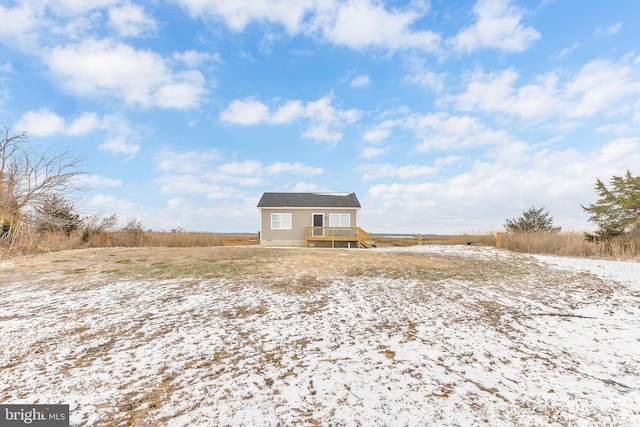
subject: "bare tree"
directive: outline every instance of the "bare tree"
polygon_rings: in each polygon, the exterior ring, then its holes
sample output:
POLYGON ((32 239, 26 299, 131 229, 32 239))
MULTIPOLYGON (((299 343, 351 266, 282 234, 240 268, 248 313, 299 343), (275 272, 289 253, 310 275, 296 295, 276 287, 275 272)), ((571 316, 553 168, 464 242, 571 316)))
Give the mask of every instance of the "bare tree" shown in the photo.
POLYGON ((103 217, 100 213, 95 213, 84 218, 81 222, 83 227, 82 240, 86 242, 91 235, 103 233, 115 230, 118 222, 118 218, 116 214, 113 214, 107 217, 103 217))
POLYGON ((28 210, 55 194, 60 195, 68 194, 77 189, 75 178, 83 173, 78 169, 82 158, 73 156, 68 150, 57 154, 50 149, 39 152, 35 148, 30 149, 25 146, 28 139, 26 132, 11 135, 10 128, 5 127, 0 139, 0 221, 3 227, 8 224, 8 229, 17 224, 28 210))

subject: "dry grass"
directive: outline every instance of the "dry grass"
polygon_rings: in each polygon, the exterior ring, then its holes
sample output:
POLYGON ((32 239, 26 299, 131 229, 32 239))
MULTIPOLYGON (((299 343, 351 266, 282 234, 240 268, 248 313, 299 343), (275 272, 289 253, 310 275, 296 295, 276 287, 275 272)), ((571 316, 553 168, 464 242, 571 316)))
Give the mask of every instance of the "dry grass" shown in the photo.
MULTIPOLYGON (((537 232, 535 233, 503 233, 502 248, 507 250, 524 253, 551 254, 565 256, 628 259, 640 259, 640 239, 619 240, 608 242, 588 242, 582 233, 576 232, 537 232)), ((467 234, 458 235, 436 236, 431 235, 421 236, 421 245, 466 245, 470 243, 475 243, 487 246, 496 246, 496 238, 494 234, 473 235, 467 234)), ((411 236, 375 236, 376 243, 381 247, 390 246, 401 247, 414 246, 419 244, 417 235, 411 236)))
POLYGON ((68 235, 56 232, 40 233, 23 233, 11 242, 0 242, 0 256, 14 256, 24 254, 42 253, 85 248, 112 247, 200 247, 223 246, 236 246, 255 245, 259 244, 257 234, 222 234, 203 232, 181 232, 125 231, 93 233, 84 237, 80 230, 68 235))
POLYGON ((223 245, 223 239, 220 234, 201 232, 181 232, 177 233, 169 232, 139 231, 118 231, 120 232, 100 233, 90 236, 87 242, 89 247, 196 247, 219 246, 223 245))
POLYGON ((574 232, 537 232, 535 233, 505 233, 502 240, 502 248, 516 252, 560 255, 565 256, 606 258, 610 257, 620 259, 637 259, 640 255, 640 240, 617 240, 609 242, 588 242, 582 233, 574 232))
POLYGON ((176 248, 151 247, 111 248, 93 248, 61 251, 16 257, 11 261, 12 268, 4 270, 5 279, 9 282, 13 280, 32 280, 41 284, 80 281, 88 283, 99 278, 99 282, 123 279, 149 280, 184 279, 198 280, 217 279, 269 283, 273 286, 293 289, 307 293, 323 281, 338 277, 422 280, 429 282, 445 280, 463 281, 472 280, 479 282, 490 281, 497 277, 520 277, 530 273, 532 266, 528 263, 514 265, 485 259, 441 254, 418 254, 410 252, 397 253, 379 250, 330 249, 320 248, 265 248, 257 246, 218 246, 203 248, 192 247, 176 248))
POLYGON ((421 235, 419 240, 417 235, 403 236, 381 235, 374 235, 374 239, 377 245, 381 247, 389 246, 398 247, 403 247, 414 246, 419 244, 430 245, 465 245, 471 242, 476 242, 488 246, 494 246, 496 242, 496 238, 493 234, 483 235, 476 235, 463 234, 459 235, 421 235))

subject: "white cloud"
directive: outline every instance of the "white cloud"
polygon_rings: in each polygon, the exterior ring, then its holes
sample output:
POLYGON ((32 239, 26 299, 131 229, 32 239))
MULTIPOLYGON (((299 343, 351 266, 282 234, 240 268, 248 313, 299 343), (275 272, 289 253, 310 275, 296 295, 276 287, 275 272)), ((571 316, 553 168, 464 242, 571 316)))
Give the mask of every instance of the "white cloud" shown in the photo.
POLYGON ((3 18, 4 22, 0 29, 0 39, 9 42, 13 47, 30 53, 39 52, 43 46, 52 45, 60 40, 76 40, 85 38, 99 28, 102 24, 102 9, 118 6, 122 7, 128 3, 118 0, 94 0, 90 1, 76 0, 27 0, 12 2, 15 6, 8 6, 0 5, 0 14, 3 18))
POLYGON ((595 60, 586 64, 580 71, 566 86, 565 95, 574 105, 568 112, 570 116, 575 117, 589 116, 608 109, 619 107, 625 98, 640 94, 640 66, 629 59, 616 63, 604 60, 595 60))
POLYGON ((318 175, 323 173, 325 171, 323 169, 318 167, 314 167, 298 162, 294 163, 284 162, 276 162, 266 167, 266 173, 270 175, 290 174, 303 175, 318 175))
POLYGON ((130 124, 127 119, 119 115, 105 115, 100 122, 103 129, 107 136, 102 144, 98 148, 102 150, 109 151, 115 154, 124 154, 130 156, 135 155, 140 149, 138 142, 144 135, 145 131, 134 125, 130 124))
POLYGON ((37 8, 27 2, 17 2, 16 7, 11 7, 0 3, 0 17, 2 15, 3 23, 0 27, 0 40, 9 43, 15 47, 31 47, 35 42, 35 38, 34 30, 40 28, 44 23, 40 10, 43 7, 37 8))
POLYGON ((498 73, 488 73, 476 72, 472 75, 465 92, 459 95, 448 97, 443 97, 442 100, 452 102, 457 109, 467 111, 477 110, 503 113, 520 116, 527 119, 551 116, 563 111, 567 111, 569 107, 560 94, 558 86, 558 78, 553 72, 539 77, 535 83, 516 88, 515 84, 519 77, 518 72, 512 68, 498 73))
POLYGON ((324 97, 316 101, 306 104, 305 115, 311 122, 311 127, 302 135, 311 139, 321 141, 336 142, 342 139, 342 133, 336 130, 346 125, 351 124, 358 120, 361 114, 358 110, 354 109, 346 110, 339 110, 331 105, 331 99, 328 97, 324 97))
POLYGON ((151 101, 151 105, 159 108, 184 110, 194 108, 198 106, 205 91, 204 86, 204 78, 199 71, 191 70, 175 73, 171 79, 163 83, 156 88, 151 101))
POLYGON ((255 125, 269 121, 269 107, 261 102, 252 98, 248 98, 244 100, 233 100, 226 109, 220 113, 220 120, 233 124, 246 125, 255 125))
POLYGON ((131 218, 136 217, 137 214, 143 210, 141 206, 125 198, 118 197, 113 195, 101 194, 96 194, 86 201, 86 207, 101 212, 107 212, 108 214, 115 213, 120 218, 131 218))
POLYGON ((369 85, 371 81, 369 75, 359 75, 352 79, 351 84, 350 86, 354 88, 360 88, 365 87, 369 85))
POLYGON ((596 29, 596 34, 603 34, 609 36, 618 34, 621 30, 623 26, 624 25, 620 22, 617 23, 612 25, 608 27, 600 28, 596 29))
POLYGON ((373 143, 378 143, 386 139, 389 135, 391 131, 390 129, 380 128, 382 127, 377 127, 366 131, 363 136, 363 140, 373 143))
POLYGON ((201 176, 195 175, 184 174, 182 175, 163 176, 155 180, 156 183, 160 184, 160 192, 163 194, 173 194, 188 195, 192 194, 209 195, 220 194, 219 190, 219 186, 213 186, 210 180, 204 179, 201 176))
POLYGON ((66 129, 63 133, 74 136, 84 135, 96 130, 108 130, 110 121, 108 118, 105 120, 100 119, 96 113, 83 113, 83 114, 66 125, 66 129))
POLYGON ((464 158, 460 156, 450 155, 445 157, 436 159, 434 163, 437 166, 447 166, 449 165, 462 163, 464 160, 464 158))
POLYGON ((392 120, 386 120, 379 124, 374 126, 365 133, 364 139, 370 142, 377 143, 388 137, 394 128, 409 130, 421 141, 416 147, 418 151, 441 150, 456 150, 487 145, 500 145, 514 142, 514 138, 503 130, 495 131, 484 124, 477 117, 465 115, 459 116, 441 112, 430 114, 409 114, 403 117, 392 120))
POLYGON ((241 0, 227 1, 205 0, 178 0, 176 1, 194 17, 200 16, 218 18, 223 20, 232 31, 242 31, 250 23, 254 21, 261 22, 268 22, 281 25, 291 34, 298 33, 305 14, 311 10, 316 2, 315 0, 298 0, 293 2, 285 0, 241 0))
POLYGON ((255 188, 259 186, 263 187, 268 180, 284 175, 318 175, 324 173, 324 169, 307 165, 302 163, 278 162, 266 165, 256 160, 249 160, 219 163, 220 155, 217 150, 211 150, 197 151, 193 150, 184 152, 163 151, 157 154, 156 158, 157 168, 163 174, 154 181, 160 185, 160 193, 204 196, 208 199, 216 199, 237 198, 243 187, 255 188))
POLYGON ((638 133, 639 129, 638 127, 628 123, 611 123, 607 124, 603 124, 597 127, 596 130, 597 133, 606 133, 617 136, 622 136, 627 135, 634 134, 638 133))
POLYGON ((114 188, 122 186, 122 180, 110 178, 99 175, 93 175, 81 175, 77 177, 76 182, 81 186, 87 186, 93 188, 114 188))
POLYGON ((388 148, 384 147, 366 147, 361 151, 360 156, 361 158, 368 159, 372 159, 380 156, 388 152, 389 150, 388 148))
POLYGON ((28 133, 34 136, 47 136, 66 133, 68 129, 68 125, 63 118, 47 109, 43 109, 36 111, 29 111, 24 114, 13 127, 15 128, 28 133))
MULTIPOLYGON (((609 166, 609 170, 606 174, 606 176, 620 175, 627 170, 632 170, 636 173, 639 173, 638 168, 640 164, 640 138, 635 137, 629 138, 619 138, 612 141, 602 147, 598 154, 597 163, 609 166), (613 167, 608 165, 619 165, 627 165, 622 168, 613 167)), ((605 176, 600 178, 606 180, 605 176)))
POLYGON ((311 35, 318 35, 335 44, 355 49, 374 47, 394 50, 411 48, 426 51, 435 51, 441 38, 430 30, 415 30, 411 27, 428 11, 422 2, 412 2, 402 10, 400 8, 389 10, 385 8, 382 2, 366 0, 339 1, 335 0, 301 0, 293 2, 284 0, 243 0, 227 1, 205 0, 177 0, 193 17, 207 17, 223 20, 232 31, 241 31, 252 22, 269 23, 282 25, 290 35, 304 33, 311 35))
POLYGON ((580 44, 576 43, 575 43, 570 47, 562 49, 558 56, 559 58, 563 58, 580 47, 580 44))
POLYGON ((456 150, 484 145, 500 145, 513 142, 513 138, 503 130, 494 131, 482 123, 477 117, 469 116, 451 116, 445 113, 435 113, 437 114, 415 115, 410 117, 404 126, 414 131, 416 135, 423 140, 416 148, 420 151, 426 151, 434 149, 446 150, 456 150))
POLYGON ((335 44, 355 49, 360 49, 373 47, 393 50, 402 49, 416 49, 429 52, 437 51, 440 40, 439 35, 429 30, 413 30, 412 27, 425 13, 424 7, 401 10, 395 9, 390 11, 386 9, 383 4, 366 0, 355 0, 346 2, 331 2, 325 7, 319 7, 313 19, 313 28, 321 33, 326 39, 335 44))
POLYGON ((165 172, 186 173, 199 173, 213 167, 215 161, 219 159, 220 156, 217 149, 211 149, 207 150, 194 150, 182 152, 167 151, 163 150, 156 155, 157 169, 165 172))
POLYGON ((84 113, 72 120, 68 121, 48 109, 44 108, 39 110, 26 112, 13 127, 27 132, 31 135, 43 137, 59 135, 70 136, 81 136, 100 131, 106 133, 105 140, 99 145, 99 149, 119 154, 134 155, 140 150, 140 145, 136 143, 141 136, 131 126, 127 120, 117 115, 107 115, 100 117, 95 113, 84 113))
POLYGON ((128 139, 126 135, 120 134, 114 134, 108 136, 103 143, 97 147, 102 150, 111 152, 115 154, 122 154, 132 156, 136 154, 140 149, 140 144, 132 144, 128 139))
POLYGON ((276 124, 282 124, 291 122, 305 115, 305 108, 301 101, 295 100, 297 101, 288 101, 282 106, 277 109, 270 117, 269 122, 276 124))
POLYGON ((448 233, 465 233, 499 231, 507 218, 515 217, 532 205, 546 208, 554 218, 556 224, 568 229, 588 229, 587 216, 579 205, 588 205, 597 198, 594 188, 596 178, 606 181, 613 175, 619 175, 640 164, 640 138, 624 138, 611 141, 599 149, 584 152, 574 149, 555 151, 547 149, 535 151, 524 145, 519 145, 521 160, 515 164, 497 154, 492 161, 476 161, 470 169, 446 178, 440 177, 419 182, 378 184, 371 187, 364 203, 369 207, 358 220, 363 224, 370 223, 385 231, 448 233), (401 225, 397 224, 397 217, 414 218, 414 222, 406 221, 401 225))
POLYGON ((360 166, 356 169, 363 173, 362 177, 363 181, 369 181, 379 179, 395 178, 404 180, 434 174, 440 169, 432 166, 411 164, 412 165, 399 166, 391 164, 369 164, 360 166))
POLYGON ((258 175, 261 171, 262 167, 262 163, 258 161, 252 160, 248 160, 241 162, 235 162, 223 164, 219 166, 216 170, 216 172, 231 175, 250 175, 254 176, 258 175))
POLYGON ((317 184, 313 183, 307 183, 301 182, 292 186, 282 189, 290 192, 314 192, 327 191, 327 192, 331 191, 329 188, 321 186, 317 184))
POLYGON ((512 4, 512 0, 478 0, 474 8, 474 12, 477 16, 477 23, 461 31, 449 41, 455 50, 469 52, 482 48, 495 48, 511 52, 520 52, 525 50, 535 41, 541 37, 537 31, 530 27, 524 27, 521 23, 523 11, 512 4))
POLYGON ((142 222, 146 227, 148 223, 155 229, 168 230, 184 228, 190 231, 210 231, 213 226, 215 230, 223 226, 232 231, 244 231, 246 226, 255 216, 255 206, 258 200, 254 202, 243 193, 232 187, 216 186, 211 189, 211 196, 208 200, 216 200, 216 202, 201 203, 188 196, 173 197, 168 200, 165 206, 159 209, 142 222), (217 202, 224 199, 225 203, 217 202))
POLYGON ((336 143, 342 139, 342 133, 337 131, 333 131, 326 126, 318 123, 319 124, 313 124, 301 135, 305 138, 311 139, 317 141, 323 141, 331 143, 336 143))
POLYGON ((105 126, 95 113, 84 113, 79 117, 71 121, 67 121, 62 117, 46 108, 35 111, 29 111, 25 113, 13 127, 23 130, 34 136, 51 136, 58 135, 75 136, 87 134, 93 131, 105 129, 105 126))
POLYGON ((123 2, 120 0, 94 0, 90 1, 80 0, 49 0, 44 3, 48 3, 49 11, 55 15, 60 16, 73 16, 82 15, 94 10, 112 6, 123 2))
POLYGON ((154 20, 145 14, 144 10, 141 6, 133 4, 124 4, 116 7, 113 7, 108 10, 109 17, 113 26, 120 35, 127 36, 138 36, 145 33, 156 31, 156 24, 154 20))
POLYGON ((157 107, 171 109, 187 109, 197 107, 205 92, 204 79, 200 72, 192 70, 174 72, 170 70, 167 61, 158 54, 145 50, 139 50, 124 44, 108 40, 99 40, 89 39, 80 43, 50 49, 45 58, 46 62, 53 74, 58 77, 67 89, 74 93, 84 95, 123 98, 127 104, 144 108, 157 107))
POLYGON ((182 53, 176 52, 173 54, 173 58, 183 62, 189 67, 195 68, 201 65, 209 62, 214 63, 218 63, 222 62, 222 60, 219 53, 201 52, 194 50, 188 50, 182 53))
POLYGON ((564 81, 560 80, 560 73, 550 72, 536 77, 535 82, 518 87, 519 72, 511 68, 498 73, 475 72, 471 76, 464 93, 452 96, 443 96, 439 101, 452 104, 456 109, 466 111, 480 111, 497 112, 529 119, 556 118, 579 118, 591 116, 598 113, 628 111, 634 108, 632 103, 640 92, 640 66, 632 55, 617 62, 605 60, 595 60, 586 64, 574 75, 564 81))
POLYGON ((398 120, 385 120, 380 123, 369 129, 365 132, 363 136, 363 140, 369 142, 376 144, 386 139, 390 134, 392 129, 401 122, 398 120))
POLYGON ((342 110, 333 107, 330 95, 304 104, 300 100, 288 101, 282 106, 275 108, 273 112, 267 105, 253 98, 232 101, 227 108, 220 113, 220 121, 242 125, 275 124, 282 124, 291 122, 298 119, 307 119, 310 123, 308 129, 303 133, 303 137, 319 141, 336 142, 342 138, 341 128, 356 121, 360 118, 361 113, 358 109, 342 110))
POLYGON ((429 70, 421 70, 405 76, 404 81, 424 87, 429 88, 436 93, 441 93, 444 88, 444 77, 441 75, 429 70))

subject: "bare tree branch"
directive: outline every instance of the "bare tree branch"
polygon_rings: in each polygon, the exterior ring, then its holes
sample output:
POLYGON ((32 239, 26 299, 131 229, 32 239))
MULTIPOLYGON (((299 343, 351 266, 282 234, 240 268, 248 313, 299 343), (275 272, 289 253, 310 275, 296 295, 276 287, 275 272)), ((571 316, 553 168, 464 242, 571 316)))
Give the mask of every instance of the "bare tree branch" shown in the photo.
POLYGON ((8 159, 11 159, 16 152, 20 149, 20 145, 27 140, 27 135, 25 131, 21 134, 10 136, 10 128, 5 127, 3 138, 0 142, 0 179, 1 179, 5 170, 7 163, 8 159))
POLYGON ((0 216, 12 218, 19 217, 28 208, 42 202, 54 194, 63 195, 79 189, 76 185, 76 178, 83 173, 79 169, 82 158, 72 155, 68 150, 58 154, 49 149, 39 152, 34 149, 27 149, 24 145, 27 140, 27 134, 10 135, 10 129, 6 127, 0 143, 0 216))

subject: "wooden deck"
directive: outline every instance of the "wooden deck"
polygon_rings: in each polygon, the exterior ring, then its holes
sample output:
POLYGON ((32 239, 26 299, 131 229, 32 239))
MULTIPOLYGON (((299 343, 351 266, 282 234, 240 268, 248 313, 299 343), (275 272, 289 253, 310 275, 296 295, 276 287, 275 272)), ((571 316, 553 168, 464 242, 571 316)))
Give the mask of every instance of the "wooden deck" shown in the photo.
POLYGON ((358 227, 306 227, 306 234, 305 241, 306 247, 310 247, 310 244, 314 246, 321 246, 335 248, 335 247, 358 248, 370 248, 374 246, 373 236, 358 227))

